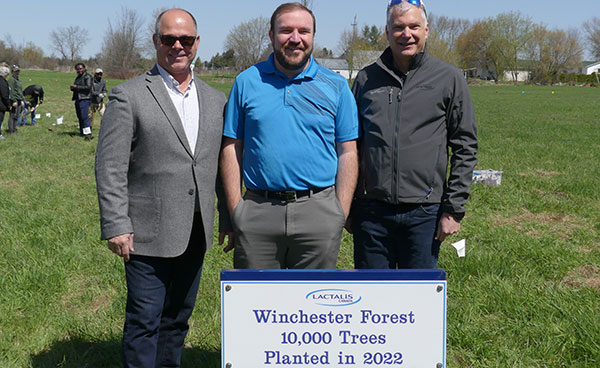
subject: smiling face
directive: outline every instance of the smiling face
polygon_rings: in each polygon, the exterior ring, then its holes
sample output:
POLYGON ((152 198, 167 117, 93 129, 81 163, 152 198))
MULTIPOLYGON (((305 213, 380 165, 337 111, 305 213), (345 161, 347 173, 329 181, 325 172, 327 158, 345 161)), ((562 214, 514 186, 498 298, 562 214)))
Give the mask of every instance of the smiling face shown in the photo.
POLYGON ((401 70, 405 72, 411 64, 414 57, 417 53, 424 51, 429 29, 427 24, 420 9, 415 6, 411 6, 411 8, 403 13, 398 9, 394 9, 390 17, 386 26, 386 35, 394 58, 394 62, 401 70))
POLYGON ((83 75, 85 73, 86 69, 83 65, 79 64, 75 66, 75 69, 78 76, 83 75))
POLYGON ((165 12, 161 17, 159 29, 160 35, 166 35, 178 37, 185 36, 192 36, 197 38, 192 46, 184 47, 178 40, 171 46, 163 44, 158 36, 153 34, 153 39, 157 54, 157 63, 177 80, 181 77, 187 77, 190 72, 190 67, 195 57, 197 51, 199 40, 194 22, 188 13, 181 10, 176 9, 165 12))
POLYGON ((276 19, 273 30, 269 32, 272 43, 275 56, 275 64, 278 70, 290 77, 298 74, 308 67, 308 63, 313 50, 314 34, 314 23, 311 14, 306 11, 298 9, 280 14, 276 19))

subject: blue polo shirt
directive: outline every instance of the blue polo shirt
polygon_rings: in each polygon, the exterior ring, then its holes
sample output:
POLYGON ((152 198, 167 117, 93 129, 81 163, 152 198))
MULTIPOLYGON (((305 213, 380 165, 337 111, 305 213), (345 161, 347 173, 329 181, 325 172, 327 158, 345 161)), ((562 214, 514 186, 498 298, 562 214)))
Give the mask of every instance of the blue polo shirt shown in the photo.
POLYGON ((267 61, 259 63, 239 74, 232 88, 226 108, 224 128, 224 136, 244 141, 243 175, 246 188, 268 190, 301 190, 326 187, 335 184, 338 161, 335 144, 356 139, 359 135, 358 115, 355 100, 344 78, 315 62, 311 55, 308 68, 298 75, 290 79, 275 68, 273 53, 267 61))

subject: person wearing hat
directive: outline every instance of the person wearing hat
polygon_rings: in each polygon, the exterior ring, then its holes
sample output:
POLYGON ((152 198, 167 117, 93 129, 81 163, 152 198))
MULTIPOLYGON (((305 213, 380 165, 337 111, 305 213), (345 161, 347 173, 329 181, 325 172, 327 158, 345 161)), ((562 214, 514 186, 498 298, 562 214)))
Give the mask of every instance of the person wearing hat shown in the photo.
POLYGON ((104 71, 100 68, 96 68, 94 76, 92 83, 92 92, 90 110, 89 109, 90 126, 92 129, 94 121, 94 116, 96 112, 99 113, 100 117, 103 117, 105 109, 104 102, 104 98, 107 95, 106 84, 105 80, 102 77, 104 71))
POLYGON ((20 119, 22 111, 24 107, 24 98, 22 86, 22 82, 19 80, 20 70, 19 65, 13 65, 12 70, 12 76, 8 79, 8 83, 10 88, 10 96, 9 94, 10 103, 12 107, 10 111, 8 123, 8 133, 12 134, 17 132, 16 126, 20 123, 20 119))

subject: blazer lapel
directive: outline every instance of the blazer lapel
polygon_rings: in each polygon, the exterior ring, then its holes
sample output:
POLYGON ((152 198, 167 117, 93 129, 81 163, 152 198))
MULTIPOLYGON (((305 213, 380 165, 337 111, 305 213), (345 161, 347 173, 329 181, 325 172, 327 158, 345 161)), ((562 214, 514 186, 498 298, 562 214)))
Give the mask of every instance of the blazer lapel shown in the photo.
POLYGON ((151 71, 147 73, 146 78, 148 88, 154 97, 156 102, 163 112, 166 119, 174 130, 180 142, 184 147, 190 156, 193 156, 187 138, 184 128, 177 111, 171 100, 157 67, 155 66, 151 71))
POLYGON ((198 157, 199 153, 202 148, 207 146, 205 142, 207 135, 203 130, 207 128, 205 121, 204 123, 205 109, 205 105, 202 92, 203 86, 202 82, 196 77, 194 77, 195 81, 196 90, 198 97, 199 110, 198 127, 198 135, 196 143, 195 151, 195 156, 198 157))

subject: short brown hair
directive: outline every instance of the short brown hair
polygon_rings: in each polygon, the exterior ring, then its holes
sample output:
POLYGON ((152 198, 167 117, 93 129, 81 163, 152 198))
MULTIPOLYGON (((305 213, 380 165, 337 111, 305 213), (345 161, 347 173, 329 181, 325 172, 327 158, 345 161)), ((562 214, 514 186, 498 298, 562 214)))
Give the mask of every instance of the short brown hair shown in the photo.
POLYGON ((316 33, 316 20, 314 15, 312 11, 300 3, 298 2, 294 2, 290 3, 285 3, 279 6, 274 12, 270 20, 270 32, 274 32, 276 18, 283 13, 290 12, 296 10, 302 10, 308 12, 311 16, 313 20, 313 33, 316 33))

